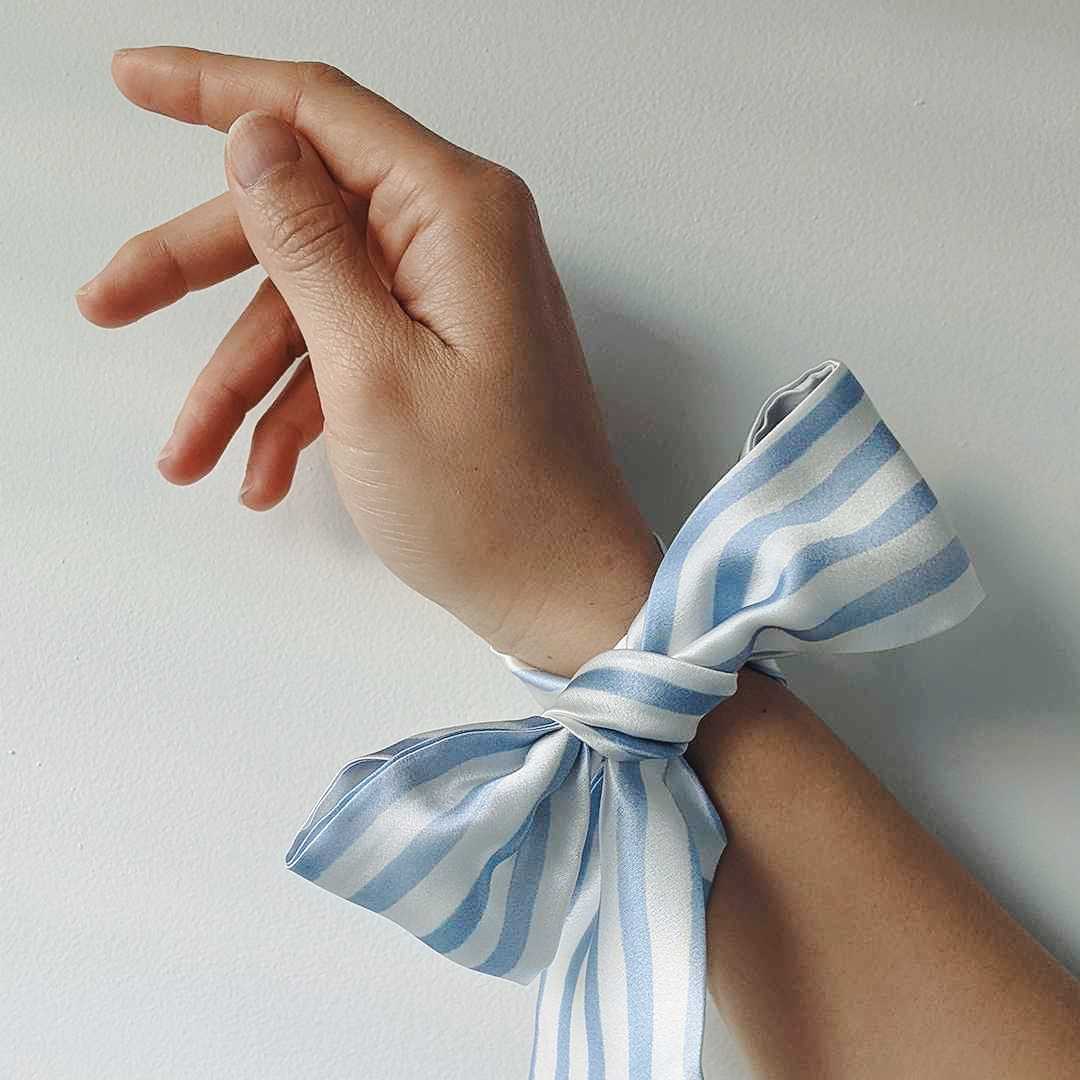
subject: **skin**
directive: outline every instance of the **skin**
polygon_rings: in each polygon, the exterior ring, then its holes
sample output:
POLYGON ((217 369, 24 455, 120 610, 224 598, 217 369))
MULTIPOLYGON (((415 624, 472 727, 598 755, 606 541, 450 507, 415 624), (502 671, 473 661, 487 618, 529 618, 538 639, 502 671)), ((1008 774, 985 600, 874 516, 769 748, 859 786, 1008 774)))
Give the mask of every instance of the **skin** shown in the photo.
POLYGON ((714 1000, 737 1035, 757 1076, 773 1078, 902 1078, 906 1080, 1080 1077, 1080 983, 1074 980, 900 804, 811 710, 779 683, 744 670, 738 694, 705 718, 687 756, 726 822, 730 842, 718 865, 707 910, 709 984, 714 1000))
MULTIPOLYGON (((240 501, 251 510, 268 510, 288 494, 299 452, 322 434, 338 491, 360 534, 400 578, 455 615, 499 650, 565 675, 619 639, 646 596, 659 557, 653 538, 615 466, 569 308, 550 258, 532 197, 519 176, 440 137, 328 65, 259 60, 168 46, 118 52, 112 74, 122 94, 141 108, 227 132, 224 194, 126 242, 76 297, 81 314, 101 327, 118 327, 260 263, 267 277, 191 386, 157 466, 170 483, 191 484, 212 470, 245 417, 293 369, 255 425, 240 501)), ((705 718, 687 754, 730 831, 708 906, 709 983, 714 997, 762 1077, 1065 1077, 1080 1059, 1080 987, 893 798, 812 712, 780 684, 745 670, 738 693, 705 718)))

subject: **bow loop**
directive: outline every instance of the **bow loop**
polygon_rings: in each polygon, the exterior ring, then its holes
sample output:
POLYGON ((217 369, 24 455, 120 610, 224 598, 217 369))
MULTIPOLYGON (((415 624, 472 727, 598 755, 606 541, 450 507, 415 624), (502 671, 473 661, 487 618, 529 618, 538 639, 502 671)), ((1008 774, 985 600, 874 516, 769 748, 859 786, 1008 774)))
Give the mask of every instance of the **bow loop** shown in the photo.
POLYGON ((348 764, 335 778, 294 840, 286 857, 286 867, 325 889, 394 920, 432 948, 468 968, 526 983, 551 962, 576 885, 582 854, 595 812, 592 793, 593 761, 581 741, 554 722, 536 716, 525 720, 437 730, 348 764))
POLYGON ((772 394, 751 429, 742 458, 700 502, 671 543, 657 571, 646 602, 624 639, 629 647, 669 654, 705 667, 734 672, 747 663, 807 652, 863 652, 894 648, 947 629, 972 612, 984 596, 968 557, 933 493, 851 372, 837 361, 827 361, 772 394))
POLYGON ((597 655, 576 672, 542 715, 555 720, 604 757, 616 760, 639 760, 681 756, 695 733, 701 717, 736 691, 737 678, 733 672, 719 672, 663 654, 616 648, 597 655))

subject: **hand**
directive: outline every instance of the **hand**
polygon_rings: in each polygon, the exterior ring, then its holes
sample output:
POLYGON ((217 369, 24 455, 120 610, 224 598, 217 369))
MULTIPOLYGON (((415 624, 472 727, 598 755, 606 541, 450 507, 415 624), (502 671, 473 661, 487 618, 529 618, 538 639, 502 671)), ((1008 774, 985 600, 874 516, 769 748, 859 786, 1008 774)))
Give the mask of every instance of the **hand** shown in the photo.
POLYGON ((102 272, 76 294, 81 313, 99 326, 117 327, 260 263, 268 276, 192 385, 158 465, 172 483, 189 484, 210 472, 244 418, 298 358, 292 377, 255 426, 241 499, 251 509, 268 509, 286 496, 300 451, 325 429, 326 451, 341 497, 362 536, 397 576, 456 615, 497 649, 565 675, 621 637, 645 597, 658 560, 656 545, 613 461, 570 311, 546 247, 532 196, 518 176, 443 139, 328 65, 251 59, 172 47, 123 50, 113 58, 113 79, 133 104, 181 120, 227 131, 227 193, 125 243, 102 272))

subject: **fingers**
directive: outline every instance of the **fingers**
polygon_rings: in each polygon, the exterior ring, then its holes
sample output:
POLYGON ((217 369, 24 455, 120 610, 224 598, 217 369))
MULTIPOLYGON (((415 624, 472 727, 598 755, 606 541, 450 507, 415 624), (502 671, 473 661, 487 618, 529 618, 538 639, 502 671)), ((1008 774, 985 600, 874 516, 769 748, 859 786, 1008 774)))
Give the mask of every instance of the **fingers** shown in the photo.
POLYGON ((267 510, 282 500, 291 486, 300 451, 317 438, 322 429, 323 416, 309 357, 300 363, 281 393, 256 425, 253 435, 248 464, 239 498, 242 504, 253 510, 267 510))
POLYGON ((112 74, 120 91, 137 106, 184 121, 227 131, 238 117, 254 109, 270 113, 305 134, 339 184, 367 196, 392 168, 423 169, 435 159, 449 155, 467 155, 373 92, 361 86, 336 69, 320 63, 258 59, 172 46, 156 46, 119 51, 113 58, 112 74))
POLYGON ((358 389, 354 380, 376 361, 401 355, 406 349, 411 322, 383 284, 368 256, 366 238, 359 232, 336 185, 308 140, 268 113, 252 112, 240 118, 229 130, 225 167, 238 216, 254 253, 293 314, 311 354, 327 423, 333 431, 354 426, 358 389))
POLYGON ((479 325, 507 287, 509 276, 528 272, 539 224, 527 187, 515 174, 448 142, 376 94, 326 64, 258 59, 169 46, 123 50, 114 57, 113 76, 120 90, 136 105, 180 120, 225 130, 249 111, 265 112, 289 125, 306 138, 340 189, 367 199, 370 233, 377 243, 380 273, 404 309, 446 343, 461 345, 469 339, 468 327, 479 325), (496 291, 486 296, 478 283, 496 291))
POLYGON ((103 270, 75 294, 79 309, 88 320, 102 327, 119 327, 177 301, 191 291, 203 289, 235 275, 252 266, 256 261, 238 220, 228 191, 161 225, 133 237, 123 244, 103 270))
MULTIPOLYGON (((169 481, 187 485, 210 472, 247 414, 269 392, 295 358, 307 350, 295 321, 272 282, 266 280, 215 352, 190 391, 157 466, 169 481)), ((303 359, 283 389, 255 426, 240 501, 250 509, 267 510, 281 501, 290 489, 300 451, 312 442, 322 430, 323 415, 309 360, 303 359)))
POLYGON ((293 361, 307 349, 293 317, 271 281, 265 280, 195 381, 177 417, 174 428, 158 460, 158 469, 173 484, 191 484, 211 471, 249 411, 267 395, 293 361))

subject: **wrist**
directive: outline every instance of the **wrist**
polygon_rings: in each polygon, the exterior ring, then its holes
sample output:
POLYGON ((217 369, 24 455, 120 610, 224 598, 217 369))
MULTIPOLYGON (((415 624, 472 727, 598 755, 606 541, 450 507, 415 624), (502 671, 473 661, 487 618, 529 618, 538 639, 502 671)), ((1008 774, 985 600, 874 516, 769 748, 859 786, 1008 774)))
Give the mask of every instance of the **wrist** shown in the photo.
POLYGON ((656 538, 637 512, 631 525, 607 530, 592 529, 569 545, 562 558, 552 558, 548 573, 536 577, 519 592, 513 603, 514 617, 503 620, 498 629, 483 635, 492 647, 531 666, 559 675, 571 676, 590 658, 615 645, 624 635, 646 599, 662 554, 656 538), (557 566, 561 568, 557 575, 549 571, 557 566))

